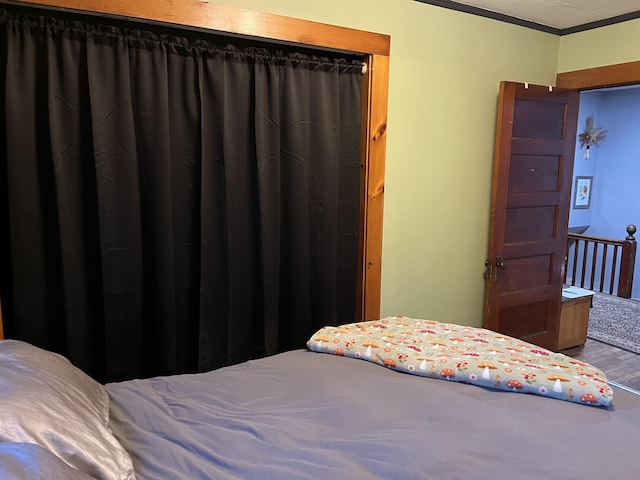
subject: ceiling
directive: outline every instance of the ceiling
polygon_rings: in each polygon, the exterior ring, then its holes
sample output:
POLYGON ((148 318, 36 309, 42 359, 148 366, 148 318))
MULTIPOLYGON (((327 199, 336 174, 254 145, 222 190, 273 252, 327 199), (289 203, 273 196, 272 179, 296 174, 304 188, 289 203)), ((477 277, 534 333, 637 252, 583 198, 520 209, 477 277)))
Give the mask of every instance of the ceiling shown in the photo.
POLYGON ((418 0, 427 3, 489 17, 534 28, 552 33, 561 34, 573 33, 640 17, 640 0, 458 0, 454 1, 442 0, 418 0))

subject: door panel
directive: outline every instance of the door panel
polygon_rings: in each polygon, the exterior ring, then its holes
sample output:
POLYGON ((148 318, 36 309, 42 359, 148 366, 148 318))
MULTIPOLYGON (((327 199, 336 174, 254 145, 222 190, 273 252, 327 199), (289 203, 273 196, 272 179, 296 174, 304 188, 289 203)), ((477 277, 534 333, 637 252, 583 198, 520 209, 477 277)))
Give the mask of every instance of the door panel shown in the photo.
POLYGON ((511 245, 521 242, 525 242, 538 241, 552 239, 555 232, 555 227, 556 209, 550 206, 534 207, 521 207, 515 206, 507 210, 507 220, 505 230, 505 243, 511 245))
POLYGON ((546 156, 519 155, 514 153, 512 155, 509 182, 512 193, 535 192, 553 192, 557 191, 557 181, 560 164, 557 158, 546 156))
POLYGON ((508 269, 504 271, 502 281, 503 282, 502 289, 503 293, 508 293, 521 291, 530 288, 531 283, 544 286, 550 285, 549 271, 552 259, 551 255, 538 255, 540 256, 522 257, 515 260, 511 261, 508 269))
POLYGON ((545 319, 549 314, 548 309, 549 303, 545 301, 533 302, 525 306, 521 305, 516 307, 503 309, 499 326, 500 332, 518 338, 524 338, 535 335, 540 331, 546 329, 545 319))
POLYGON ((559 90, 550 91, 548 87, 502 82, 500 88, 493 179, 488 263, 485 296, 484 327, 552 349, 556 349, 562 290, 562 266, 564 262, 579 96, 578 92, 559 90))
MULTIPOLYGON (((536 97, 526 97, 515 99, 516 108, 514 114, 513 133, 513 137, 555 139, 562 140, 564 116, 564 104, 552 102, 540 103, 536 97)), ((537 86, 531 86, 532 89, 537 86)))

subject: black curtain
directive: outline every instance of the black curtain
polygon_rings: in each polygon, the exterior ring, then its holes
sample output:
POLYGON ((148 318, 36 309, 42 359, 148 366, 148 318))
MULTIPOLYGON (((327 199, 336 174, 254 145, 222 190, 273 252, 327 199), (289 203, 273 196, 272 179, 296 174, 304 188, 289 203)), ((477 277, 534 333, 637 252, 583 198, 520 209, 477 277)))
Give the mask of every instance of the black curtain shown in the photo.
POLYGON ((166 31, 152 25, 108 24, 106 20, 8 8, 0 11, 0 123, 1 239, 0 283, 6 334, 63 354, 100 381, 206 370, 303 346, 307 338, 320 326, 355 321, 360 192, 360 60, 305 51, 214 37, 202 32, 166 31))

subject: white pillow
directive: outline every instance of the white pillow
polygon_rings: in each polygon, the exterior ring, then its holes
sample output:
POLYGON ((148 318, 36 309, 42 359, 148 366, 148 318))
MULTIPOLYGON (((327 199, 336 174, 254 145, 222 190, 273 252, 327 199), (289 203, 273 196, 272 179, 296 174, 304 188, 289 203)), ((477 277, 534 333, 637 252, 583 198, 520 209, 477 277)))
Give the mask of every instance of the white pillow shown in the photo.
POLYGON ((91 477, 68 465, 59 458, 38 445, 29 443, 15 443, 1 442, 0 447, 0 478, 16 480, 96 480, 91 477))
POLYGON ((39 445, 82 472, 100 479, 131 480, 135 478, 131 457, 113 435, 109 426, 109 396, 101 385, 74 366, 64 357, 23 342, 14 340, 1 340, 0 345, 0 441, 32 443, 39 445))

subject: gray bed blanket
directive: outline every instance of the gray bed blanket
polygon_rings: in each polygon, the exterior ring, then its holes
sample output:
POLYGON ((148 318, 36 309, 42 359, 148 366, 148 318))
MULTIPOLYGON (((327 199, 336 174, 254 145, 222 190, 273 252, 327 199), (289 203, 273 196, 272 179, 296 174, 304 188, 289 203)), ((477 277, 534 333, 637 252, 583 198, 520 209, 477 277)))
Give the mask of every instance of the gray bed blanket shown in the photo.
POLYGON ((640 396, 616 388, 613 405, 607 408, 585 406, 537 396, 502 391, 400 373, 366 361, 298 350, 206 373, 113 383, 106 386, 111 398, 111 425, 118 438, 133 457, 138 479, 399 479, 529 479, 638 478, 640 459, 637 449, 640 438, 640 396))

